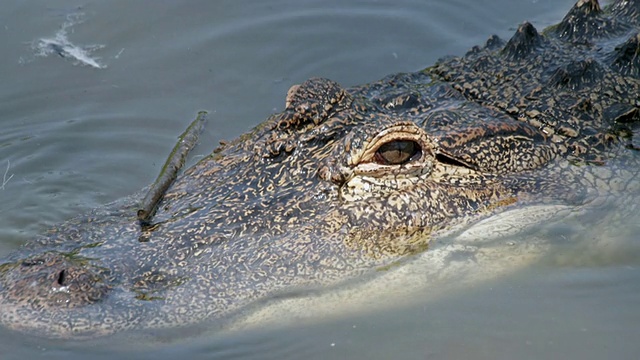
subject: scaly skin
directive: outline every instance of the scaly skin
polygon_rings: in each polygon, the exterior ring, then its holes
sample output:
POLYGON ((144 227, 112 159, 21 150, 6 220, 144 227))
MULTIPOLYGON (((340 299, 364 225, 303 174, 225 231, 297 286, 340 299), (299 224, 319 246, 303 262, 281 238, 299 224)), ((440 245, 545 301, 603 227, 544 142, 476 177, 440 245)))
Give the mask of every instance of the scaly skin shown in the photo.
MULTIPOLYGON (((348 89, 326 79, 313 79, 291 88, 286 98, 286 109, 184 172, 167 191, 150 225, 141 227, 136 216, 137 204, 128 198, 64 223, 8 257, 0 267, 0 323, 14 329, 50 337, 90 337, 132 329, 180 326, 229 316, 257 300, 299 286, 324 286, 341 282, 385 266, 409 254, 424 251, 436 234, 454 225, 485 217, 505 209, 543 203, 582 204, 604 186, 624 191, 613 168, 605 182, 592 173, 603 172, 612 160, 633 159, 640 112, 639 17, 640 1, 619 1, 603 12, 595 1, 580 1, 561 23, 540 34, 528 23, 523 24, 508 43, 492 36, 484 48, 475 48, 462 58, 447 58, 418 73, 392 75, 374 83, 348 89)), ((626 166, 637 169, 637 163, 630 160, 626 166)))

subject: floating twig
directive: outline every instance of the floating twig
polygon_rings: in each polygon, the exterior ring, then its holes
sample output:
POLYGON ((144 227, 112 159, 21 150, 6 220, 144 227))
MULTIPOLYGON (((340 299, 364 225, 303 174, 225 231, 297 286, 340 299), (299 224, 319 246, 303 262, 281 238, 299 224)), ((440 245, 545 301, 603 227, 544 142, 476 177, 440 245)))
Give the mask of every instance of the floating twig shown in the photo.
POLYGON ((10 167, 10 162, 11 161, 7 160, 7 166, 3 176, 2 186, 1 184, 0 189, 4 190, 5 189, 5 185, 9 182, 14 175, 15 174, 11 174, 7 179, 8 172, 10 167))
POLYGON ((151 219, 156 211, 156 207, 163 197, 166 191, 176 178, 179 171, 183 166, 189 151, 196 145, 198 137, 205 125, 207 112, 201 111, 183 134, 179 138, 169 157, 163 166, 161 171, 155 182, 150 187, 137 212, 137 216, 143 228, 151 226, 151 219))

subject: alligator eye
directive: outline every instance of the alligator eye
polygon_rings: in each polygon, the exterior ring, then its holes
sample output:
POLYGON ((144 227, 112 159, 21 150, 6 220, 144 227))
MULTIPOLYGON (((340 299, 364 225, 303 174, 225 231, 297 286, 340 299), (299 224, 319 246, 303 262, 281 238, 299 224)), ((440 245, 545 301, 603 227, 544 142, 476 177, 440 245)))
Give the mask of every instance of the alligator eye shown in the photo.
POLYGON ((422 151, 420 146, 417 142, 410 140, 394 140, 381 145, 376 151, 374 159, 377 164, 384 165, 402 165, 408 163, 408 162, 417 158, 421 155, 422 151))

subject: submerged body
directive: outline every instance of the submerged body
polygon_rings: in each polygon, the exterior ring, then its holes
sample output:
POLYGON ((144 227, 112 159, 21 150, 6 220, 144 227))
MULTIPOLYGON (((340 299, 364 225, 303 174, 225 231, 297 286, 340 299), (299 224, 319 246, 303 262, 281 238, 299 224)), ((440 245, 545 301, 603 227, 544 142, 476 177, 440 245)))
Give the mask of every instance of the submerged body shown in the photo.
POLYGON ((375 83, 348 89, 326 79, 312 79, 289 90, 285 112, 275 115, 248 134, 220 148, 181 175, 165 193, 150 226, 140 227, 135 199, 128 199, 62 224, 8 257, 0 267, 0 322, 8 327, 49 336, 92 336, 130 329, 177 326, 230 315, 255 301, 291 288, 335 284, 386 266, 399 259, 425 250, 434 234, 458 224, 482 218, 507 209, 543 203, 581 205, 605 187, 624 191, 624 181, 610 162, 632 160, 640 117, 638 39, 640 1, 619 1, 603 13, 594 1, 580 1, 562 23, 540 35, 530 24, 523 24, 508 43, 492 37, 484 48, 475 48, 462 58, 448 58, 421 72, 390 76, 375 83))

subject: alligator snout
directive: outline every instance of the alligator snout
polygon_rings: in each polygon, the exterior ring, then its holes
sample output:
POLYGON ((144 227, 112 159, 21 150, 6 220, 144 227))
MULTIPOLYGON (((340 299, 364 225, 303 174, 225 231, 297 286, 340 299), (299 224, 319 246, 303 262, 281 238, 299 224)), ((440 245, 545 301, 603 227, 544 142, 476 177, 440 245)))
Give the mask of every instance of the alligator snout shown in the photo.
POLYGON ((55 263, 51 263, 50 259, 46 260, 43 258, 37 258, 33 259, 26 260, 21 263, 21 267, 25 267, 27 272, 33 271, 35 269, 36 272, 40 272, 36 269, 39 267, 43 269, 42 270, 44 276, 39 276, 45 279, 52 277, 47 275, 48 272, 54 275, 55 281, 51 285, 52 291, 58 292, 59 291, 64 291, 68 290, 69 286, 69 271, 63 265, 61 269, 46 269, 47 266, 55 265, 55 263))
POLYGON ((72 255, 56 253, 47 253, 32 257, 8 265, 1 274, 0 287, 12 295, 6 298, 24 302, 34 308, 61 307, 72 308, 94 303, 106 297, 110 289, 104 276, 100 274, 99 269, 89 264, 89 260, 77 259, 72 255))

